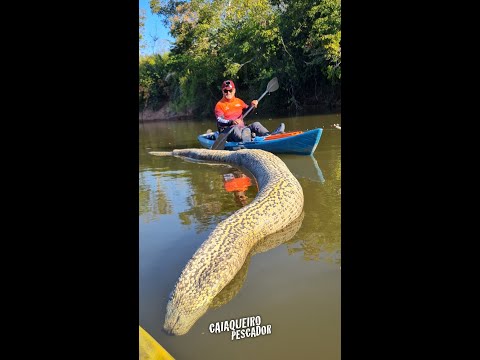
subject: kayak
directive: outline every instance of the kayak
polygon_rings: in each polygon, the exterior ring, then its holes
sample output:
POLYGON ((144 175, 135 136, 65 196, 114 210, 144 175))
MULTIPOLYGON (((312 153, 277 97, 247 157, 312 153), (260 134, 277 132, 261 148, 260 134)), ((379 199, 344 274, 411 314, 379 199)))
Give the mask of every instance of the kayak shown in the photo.
MULTIPOLYGON (((301 155, 311 155, 315 150, 320 140, 323 131, 322 127, 307 131, 297 131, 265 136, 257 136, 249 142, 225 142, 225 150, 254 149, 259 149, 275 153, 285 153, 301 155)), ((203 147, 210 149, 214 143, 219 132, 214 133, 208 133, 199 135, 198 140, 203 147)))
POLYGON ((152 359, 161 360, 175 360, 151 335, 140 326, 139 327, 139 360, 154 360, 152 359))

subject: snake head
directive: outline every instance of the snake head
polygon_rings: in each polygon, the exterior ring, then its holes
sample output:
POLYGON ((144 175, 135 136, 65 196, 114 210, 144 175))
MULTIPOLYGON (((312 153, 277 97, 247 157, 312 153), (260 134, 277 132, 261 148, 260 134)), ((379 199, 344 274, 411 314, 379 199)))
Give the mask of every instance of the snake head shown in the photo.
POLYGON ((206 304, 196 304, 185 299, 184 301, 174 294, 170 295, 166 310, 166 313, 164 325, 164 330, 171 335, 183 335, 187 333, 199 318, 205 314, 209 307, 210 303, 206 301, 206 304))

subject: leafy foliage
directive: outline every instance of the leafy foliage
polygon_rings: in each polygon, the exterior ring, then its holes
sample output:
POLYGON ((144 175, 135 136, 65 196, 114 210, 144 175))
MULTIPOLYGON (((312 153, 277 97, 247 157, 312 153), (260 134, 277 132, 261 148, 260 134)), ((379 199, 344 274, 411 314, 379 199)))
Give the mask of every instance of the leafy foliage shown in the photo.
POLYGON ((139 37, 140 49, 144 48, 145 46, 144 42, 143 44, 144 36, 144 30, 146 15, 146 13, 144 9, 140 9, 139 16, 139 37))
POLYGON ((142 58, 140 62, 140 108, 153 107, 168 99, 178 111, 189 109, 200 115, 211 115, 215 103, 221 98, 220 83, 227 78, 234 80, 237 86, 237 95, 247 102, 259 96, 271 78, 277 75, 281 87, 274 97, 267 97, 261 106, 264 111, 281 111, 287 108, 300 109, 307 104, 335 104, 340 97, 341 63, 341 5, 339 0, 192 0, 188 1, 150 0, 150 8, 170 30, 170 34, 175 38, 175 44, 168 56, 162 57, 158 55, 142 58))

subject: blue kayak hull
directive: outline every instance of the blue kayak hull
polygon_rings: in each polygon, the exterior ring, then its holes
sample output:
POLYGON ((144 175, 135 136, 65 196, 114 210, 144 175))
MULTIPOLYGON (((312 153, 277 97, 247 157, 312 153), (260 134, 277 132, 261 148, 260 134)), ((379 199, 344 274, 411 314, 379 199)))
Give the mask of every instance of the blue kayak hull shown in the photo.
MULTIPOLYGON (((225 146, 225 150, 252 149, 259 149, 275 153, 283 153, 303 155, 311 155, 315 150, 320 140, 323 130, 321 127, 313 130, 306 131, 300 134, 290 136, 282 138, 270 140, 265 140, 265 137, 256 136, 252 142, 226 142, 225 146)), ((198 140, 203 147, 210 149, 215 140, 209 138, 211 134, 203 134, 198 136, 198 140)))

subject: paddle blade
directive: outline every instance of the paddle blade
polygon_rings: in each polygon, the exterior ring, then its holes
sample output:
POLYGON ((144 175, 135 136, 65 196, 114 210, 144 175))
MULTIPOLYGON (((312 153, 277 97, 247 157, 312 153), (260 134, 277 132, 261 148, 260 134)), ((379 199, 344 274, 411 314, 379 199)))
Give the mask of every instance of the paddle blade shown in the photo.
POLYGON ((211 150, 224 150, 225 144, 226 144, 228 135, 233 131, 233 126, 229 131, 224 133, 220 133, 218 137, 214 143, 211 148, 211 150))
POLYGON ((267 85, 267 92, 272 92, 276 91, 279 87, 278 81, 276 77, 271 80, 270 81, 267 85))

